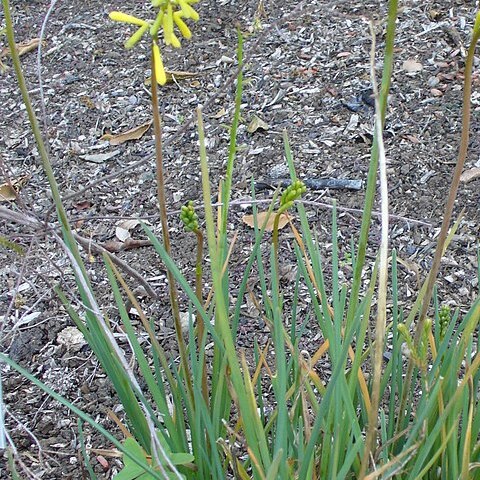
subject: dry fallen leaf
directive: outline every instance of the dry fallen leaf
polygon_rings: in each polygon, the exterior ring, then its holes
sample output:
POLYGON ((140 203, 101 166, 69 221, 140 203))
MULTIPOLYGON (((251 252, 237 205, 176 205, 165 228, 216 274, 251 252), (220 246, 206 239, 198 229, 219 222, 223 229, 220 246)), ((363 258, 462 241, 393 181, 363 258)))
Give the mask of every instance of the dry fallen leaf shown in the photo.
MULTIPOLYGON (((279 220, 278 228, 281 229, 285 227, 289 222, 291 218, 287 213, 281 213, 279 220)), ((262 227, 269 212, 259 212, 257 215, 257 224, 260 229, 262 227)), ((267 222, 265 229, 267 231, 272 231, 273 229, 275 217, 275 213, 272 212, 267 222)), ((242 217, 242 221, 249 226, 253 228, 254 226, 254 215, 246 215, 242 217)))
POLYGON ((125 242, 127 239, 131 237, 130 232, 130 230, 135 228, 140 223, 139 220, 134 219, 131 219, 120 222, 117 226, 115 235, 121 242, 125 242))
POLYGON ((150 240, 136 240, 131 238, 127 238, 124 242, 114 241, 116 240, 111 240, 107 241, 101 245, 104 248, 108 251, 112 253, 149 246, 151 246, 150 240))
MULTIPOLYGON (((40 38, 36 38, 16 44, 16 48, 18 52, 19 56, 21 56, 37 48, 40 42, 40 38)), ((0 54, 0 58, 3 57, 10 55, 10 51, 9 47, 3 48, 0 54)))
POLYGON ((176 80, 176 81, 190 78, 195 77, 199 75, 198 73, 193 73, 185 71, 174 71, 166 70, 165 72, 166 74, 167 82, 172 82, 170 81, 176 80))
POLYGON ((480 168, 476 167, 475 167, 463 172, 460 178, 460 182, 467 183, 474 180, 478 178, 480 178, 480 168))
POLYGON ((20 190, 26 183, 30 178, 27 174, 26 176, 20 177, 11 181, 10 183, 6 182, 0 185, 0 202, 10 201, 14 201, 17 197, 17 195, 20 190))
POLYGON ((5 184, 0 185, 0 201, 12 201, 16 199, 16 194, 15 190, 12 186, 7 183, 3 183, 5 184))
POLYGON ((247 128, 248 133, 253 133, 257 131, 258 129, 267 130, 270 128, 268 124, 261 119, 256 115, 254 115, 250 123, 247 128))
POLYGON ((415 73, 421 71, 423 68, 422 64, 412 59, 408 59, 403 62, 402 69, 406 71, 408 73, 415 73))
POLYGON ((226 109, 222 107, 217 113, 211 116, 211 118, 217 119, 221 118, 227 114, 226 109))
POLYGON ((411 142, 415 144, 418 144, 422 142, 420 140, 416 134, 407 134, 403 137, 407 139, 411 142))
POLYGON ((151 125, 153 121, 149 121, 139 126, 133 128, 129 130, 115 135, 109 134, 105 134, 100 138, 103 140, 108 140, 111 145, 119 145, 131 140, 138 140, 147 132, 151 125))
POLYGON ((119 154, 120 154, 120 150, 114 150, 114 151, 106 153, 100 154, 90 154, 80 155, 79 157, 84 160, 88 162, 97 163, 97 164, 102 163, 110 159, 119 154))

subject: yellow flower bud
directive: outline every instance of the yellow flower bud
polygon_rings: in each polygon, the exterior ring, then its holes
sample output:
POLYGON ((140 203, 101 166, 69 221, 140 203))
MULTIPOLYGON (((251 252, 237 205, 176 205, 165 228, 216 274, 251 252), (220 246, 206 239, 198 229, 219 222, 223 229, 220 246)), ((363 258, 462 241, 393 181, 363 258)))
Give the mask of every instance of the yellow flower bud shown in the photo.
POLYGON ((153 57, 154 61, 155 75, 157 83, 163 86, 167 80, 159 47, 157 43, 153 42, 152 46, 153 50, 153 57))
POLYGON ((142 26, 126 41, 124 45, 126 49, 130 49, 134 47, 140 40, 144 34, 145 34, 149 27, 149 26, 148 22, 146 24, 142 26))
POLYGON ((160 10, 154 22, 150 28, 150 33, 151 37, 156 37, 157 34, 162 24, 164 14, 163 10, 160 10))
POLYGON ((137 17, 118 11, 113 11, 109 13, 109 17, 111 20, 126 23, 137 25, 141 27, 145 25, 148 25, 148 22, 137 17))
POLYGON ((171 45, 175 48, 181 48, 181 43, 177 36, 173 33, 172 32, 171 41, 171 45))
POLYGON ((163 17, 163 30, 165 42, 168 45, 172 44, 173 26, 173 16, 172 7, 171 3, 169 3, 163 17))
POLYGON ((190 39, 192 35, 190 30, 183 20, 181 19, 182 15, 182 12, 178 11, 173 14, 173 19, 179 30, 184 38, 189 39, 190 39))
POLYGON ((196 21, 199 19, 199 14, 184 0, 177 0, 178 3, 182 11, 185 18, 190 18, 196 21))

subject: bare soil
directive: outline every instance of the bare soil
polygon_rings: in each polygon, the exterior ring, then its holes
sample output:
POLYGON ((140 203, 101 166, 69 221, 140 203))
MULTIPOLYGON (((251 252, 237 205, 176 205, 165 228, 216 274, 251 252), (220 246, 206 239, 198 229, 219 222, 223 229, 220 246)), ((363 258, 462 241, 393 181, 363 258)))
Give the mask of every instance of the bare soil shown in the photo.
MULTIPOLYGON (((193 119, 197 105, 203 104, 213 189, 224 173, 234 102, 237 26, 245 33, 245 84, 232 196, 231 233, 239 232, 232 260, 231 282, 235 292, 254 234, 242 221, 250 195, 250 179, 269 175, 273 167, 284 164, 282 130, 287 129, 299 178, 346 178, 366 180, 372 136, 374 112, 369 98, 371 41, 367 19, 375 21, 377 55, 376 68, 380 77, 385 36, 386 1, 313 1, 297 8, 297 2, 245 0, 203 0, 197 5, 201 20, 192 27, 193 41, 184 41, 182 51, 163 49, 166 68, 196 75, 177 79, 161 90, 168 205, 174 256, 189 279, 193 277, 194 239, 184 233, 176 213, 189 198, 201 205, 197 136, 193 119), (248 126, 256 115, 269 127, 250 132, 248 126)), ((119 10, 150 18, 147 2, 85 0, 81 2, 59 2, 48 19, 40 69, 34 51, 21 57, 35 111, 48 132, 50 154, 68 215, 78 235, 111 248, 119 222, 133 218, 144 218, 160 234, 156 197, 153 131, 149 130, 141 139, 114 146, 101 139, 103 134, 123 132, 151 120, 149 88, 149 44, 145 41, 129 52, 122 47, 130 28, 110 22, 107 12, 119 10), (43 105, 38 80, 39 72, 43 82, 43 105), (97 155, 114 152, 106 161, 97 155)), ((463 68, 475 11, 474 2, 454 1, 403 1, 398 20, 394 67, 385 134, 391 214, 391 245, 402 259, 400 299, 406 308, 428 272, 457 155, 461 128, 463 68)), ((23 247, 23 257, 1 246, 0 269, 1 349, 120 437, 117 427, 107 416, 107 410, 120 411, 114 391, 88 347, 61 340, 72 324, 52 289, 59 282, 73 300, 73 277, 67 260, 52 237, 44 231, 0 219, 2 237, 23 247)), ((8 433, 17 451, 17 466, 28 479, 86 478, 79 452, 77 421, 70 412, 11 370, 1 366, 8 433)), ((0 76, 1 183, 29 176, 16 201, 0 204, 17 212, 55 223, 51 197, 12 68, 0 76)), ((465 312, 478 293, 476 252, 480 225, 480 181, 462 182, 454 215, 464 215, 442 266, 438 290, 441 302, 465 312)), ((349 241, 359 232, 364 191, 325 190, 308 192, 305 198, 311 226, 318 232, 328 269, 332 199, 336 200, 339 211, 338 224, 342 253, 348 260, 349 241)), ((165 270, 151 246, 116 252, 154 289, 156 299, 138 288, 144 310, 156 320, 164 349, 175 355, 176 347, 170 318, 165 270)), ((17 44, 37 38, 48 8, 48 1, 12 1, 17 44)), ((475 58, 470 146, 465 171, 480 167, 480 84, 479 57, 475 58)), ((83 252, 102 307, 115 322, 116 312, 101 259, 86 248, 83 252)), ((253 335, 263 344, 269 334, 260 317, 246 306, 237 345, 251 348, 253 335)), ((100 478, 110 478, 121 467, 120 460, 92 454, 90 460, 100 478)), ((282 269, 287 288, 294 264, 289 232, 282 231, 282 269)), ((308 324, 303 348, 314 350, 319 341, 318 327, 308 324)), ((87 447, 111 448, 104 438, 86 427, 87 447)), ((373 262, 379 241, 378 217, 372 223, 369 257, 373 262)), ((134 240, 144 239, 140 226, 129 229, 134 240)), ((4 458, 0 460, 0 478, 9 478, 4 458)), ((268 200, 272 192, 264 192, 258 197, 268 200)), ((138 280, 129 278, 133 288, 140 286, 138 280)), ((343 275, 351 274, 346 260, 343 275)), ((1 60, 11 67, 9 56, 1 60)))

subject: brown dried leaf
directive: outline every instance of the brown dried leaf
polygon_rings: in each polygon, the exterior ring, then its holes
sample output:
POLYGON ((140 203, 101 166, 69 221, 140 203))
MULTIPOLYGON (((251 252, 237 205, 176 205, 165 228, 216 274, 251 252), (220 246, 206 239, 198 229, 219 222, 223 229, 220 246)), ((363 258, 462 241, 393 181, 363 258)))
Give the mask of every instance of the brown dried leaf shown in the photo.
POLYGON ((129 130, 115 135, 109 134, 105 134, 100 138, 103 140, 108 140, 111 145, 119 145, 131 140, 138 140, 147 132, 151 125, 153 121, 149 121, 139 126, 133 128, 129 130))
POLYGON ((166 74, 167 82, 171 82, 174 80, 179 81, 177 80, 182 80, 198 76, 200 74, 196 73, 193 73, 185 71, 174 71, 166 70, 165 72, 166 74))
POLYGON ((227 114, 226 109, 222 107, 217 113, 211 116, 211 118, 217 119, 221 118, 227 114))
POLYGON ((131 238, 130 230, 134 229, 140 223, 139 220, 134 219, 130 219, 121 222, 117 225, 116 230, 116 236, 121 242, 125 242, 127 239, 131 238))
POLYGON ((268 124, 256 115, 254 115, 250 123, 247 128, 248 133, 253 133, 257 131, 258 129, 267 130, 270 128, 268 124))
POLYGON ((406 134, 404 137, 412 143, 417 144, 422 143, 416 134, 406 134))
POLYGON ((114 241, 116 240, 110 240, 102 244, 103 248, 112 253, 149 246, 151 246, 150 240, 136 240, 131 238, 127 238, 124 242, 114 241))
POLYGON ((463 172, 460 178, 460 182, 467 183, 474 180, 478 178, 480 178, 480 167, 475 167, 463 172))
POLYGON ((26 183, 30 178, 27 174, 26 176, 20 177, 11 181, 10 183, 6 182, 0 185, 0 202, 10 201, 14 201, 17 197, 17 195, 20 190, 26 183))
MULTIPOLYGON (((40 42, 40 38, 36 38, 29 40, 16 44, 16 48, 18 52, 19 56, 21 56, 37 48, 40 42)), ((10 55, 10 51, 9 47, 3 48, 0 54, 0 57, 4 57, 10 55)))
POLYGON ((16 192, 14 188, 10 185, 7 183, 3 183, 5 184, 0 185, 0 201, 4 202, 5 201, 12 201, 16 199, 16 192))
MULTIPOLYGON (((281 213, 279 220, 278 228, 283 229, 289 222, 291 218, 287 213, 281 213)), ((257 224, 260 229, 267 218, 268 212, 259 212, 257 215, 257 224)), ((273 211, 269 218, 265 228, 266 231, 272 231, 276 214, 273 211)), ((242 217, 242 221, 249 226, 253 228, 254 226, 254 215, 246 215, 242 217)))

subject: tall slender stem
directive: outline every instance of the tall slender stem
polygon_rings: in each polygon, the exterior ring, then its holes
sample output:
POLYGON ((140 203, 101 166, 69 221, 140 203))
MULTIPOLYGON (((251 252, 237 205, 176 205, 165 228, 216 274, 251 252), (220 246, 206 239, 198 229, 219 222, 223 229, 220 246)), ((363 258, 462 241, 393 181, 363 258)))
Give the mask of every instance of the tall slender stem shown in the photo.
MULTIPOLYGON (((427 286, 422 305, 419 315, 414 338, 414 345, 418 348, 422 338, 427 311, 430 305, 434 286, 440 267, 440 263, 444 252, 446 240, 450 226, 453 210, 462 172, 467 154, 469 137, 470 119, 471 104, 470 104, 472 81, 472 70, 476 45, 480 37, 480 11, 477 15, 472 37, 471 43, 468 50, 464 72, 464 83, 461 139, 457 161, 454 171, 448 197, 445 206, 442 224, 430 272, 428 277, 427 286)), ((414 365, 414 361, 412 356, 408 364, 399 412, 397 419, 397 429, 401 426, 403 421, 408 394, 410 387, 414 365)))
MULTIPOLYGON (((158 103, 158 89, 155 71, 154 57, 152 48, 151 59, 151 66, 152 76, 151 81, 152 103, 152 109, 155 139, 156 161, 157 196, 159 205, 162 235, 165 250, 170 256, 170 241, 168 227, 163 161, 162 140, 162 133, 161 122, 158 103)), ((184 372, 187 386, 193 404, 194 397, 190 371, 188 363, 187 353, 182 330, 178 301, 178 294, 173 274, 167 268, 167 275, 171 308, 179 349, 181 366, 184 372)))
POLYGON ((375 98, 375 106, 376 116, 375 123, 378 157, 381 200, 381 241, 379 257, 379 272, 377 314, 375 329, 374 364, 374 370, 371 400, 371 405, 368 411, 368 426, 363 457, 359 479, 363 479, 366 473, 372 453, 375 449, 375 444, 377 436, 378 412, 380 401, 380 385, 382 377, 382 370, 383 352, 386 328, 387 289, 388 275, 388 237, 389 233, 388 194, 385 151, 382 134, 382 120, 381 109, 375 73, 375 34, 372 22, 370 26, 372 38, 371 59, 371 80, 375 98))
MULTIPOLYGON (((203 254, 203 235, 200 229, 196 229, 194 232, 197 238, 197 249, 195 270, 196 280, 195 287, 196 291, 196 295, 200 303, 203 303, 202 282, 203 268, 202 270, 203 254)), ((199 352, 202 345, 205 329, 204 320, 198 311, 196 315, 197 335, 197 343, 199 352)), ((207 377, 206 363, 204 358, 202 369, 202 393, 207 407, 209 403, 207 377)))

